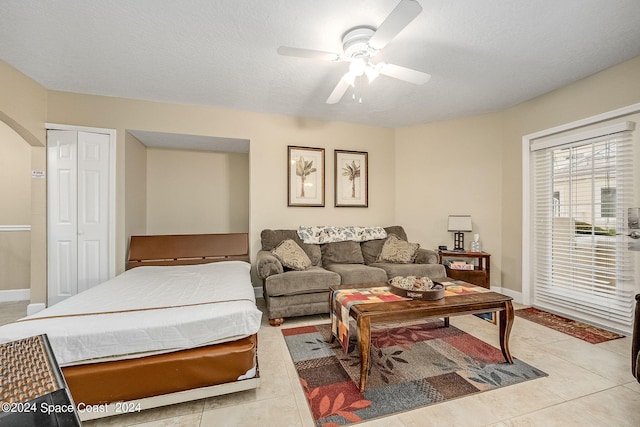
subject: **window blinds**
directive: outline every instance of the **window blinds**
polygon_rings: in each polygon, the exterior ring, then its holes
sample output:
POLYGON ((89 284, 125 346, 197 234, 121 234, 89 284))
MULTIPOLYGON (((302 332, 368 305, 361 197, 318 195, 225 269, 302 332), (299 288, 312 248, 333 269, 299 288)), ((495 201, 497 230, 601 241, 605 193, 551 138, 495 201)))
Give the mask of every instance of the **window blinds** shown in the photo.
POLYGON ((610 132, 608 127, 607 134, 584 139, 565 137, 532 145, 531 167, 532 175, 532 204, 533 234, 532 238, 533 304, 537 307, 612 329, 627 333, 631 331, 633 316, 633 294, 637 291, 634 273, 634 260, 627 249, 628 243, 625 209, 631 206, 633 199, 633 158, 631 133, 627 131, 610 132))

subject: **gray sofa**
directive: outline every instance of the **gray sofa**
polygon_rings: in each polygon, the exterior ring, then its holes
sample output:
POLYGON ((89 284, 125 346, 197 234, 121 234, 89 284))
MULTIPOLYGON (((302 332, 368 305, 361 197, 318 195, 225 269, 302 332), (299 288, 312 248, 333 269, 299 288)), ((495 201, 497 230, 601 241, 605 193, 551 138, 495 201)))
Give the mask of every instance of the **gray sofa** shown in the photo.
MULTIPOLYGON (((287 317, 325 313, 329 313, 329 287, 333 285, 384 282, 396 276, 413 276, 439 278, 446 276, 444 265, 438 264, 438 256, 435 251, 419 248, 413 262, 404 264, 377 261, 386 239, 371 240, 360 243, 354 241, 319 244, 306 244, 299 238, 296 230, 274 230, 266 229, 261 232, 262 249, 258 252, 256 261, 257 273, 263 282, 263 291, 270 323, 273 327, 281 325, 287 317), (270 252, 286 239, 293 239, 304 251, 313 265, 303 271, 289 270, 270 252)), ((401 226, 384 227, 388 234, 393 234, 407 242, 406 233, 401 226)))

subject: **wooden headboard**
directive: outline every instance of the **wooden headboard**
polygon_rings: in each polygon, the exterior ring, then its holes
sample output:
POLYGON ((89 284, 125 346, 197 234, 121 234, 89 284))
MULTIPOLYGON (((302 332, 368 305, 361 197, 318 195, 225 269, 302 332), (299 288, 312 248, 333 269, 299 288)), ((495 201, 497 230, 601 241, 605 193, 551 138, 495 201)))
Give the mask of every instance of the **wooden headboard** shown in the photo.
POLYGON ((226 234, 198 234, 131 236, 129 253, 126 270, 143 265, 157 266, 162 265, 185 265, 237 260, 249 262, 248 233, 230 233, 226 234))

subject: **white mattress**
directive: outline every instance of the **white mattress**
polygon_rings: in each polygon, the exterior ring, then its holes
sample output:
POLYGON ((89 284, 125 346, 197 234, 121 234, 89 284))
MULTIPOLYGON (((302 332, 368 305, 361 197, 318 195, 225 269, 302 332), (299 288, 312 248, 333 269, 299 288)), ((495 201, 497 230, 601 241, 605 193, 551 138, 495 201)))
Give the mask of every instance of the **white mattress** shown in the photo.
POLYGON ((242 261, 228 261, 192 266, 145 266, 132 269, 112 279, 15 323, 0 327, 0 343, 46 333, 60 367, 106 360, 123 359, 192 348, 210 344, 232 341, 257 333, 261 322, 261 312, 256 308, 254 291, 250 279, 250 264, 242 261))

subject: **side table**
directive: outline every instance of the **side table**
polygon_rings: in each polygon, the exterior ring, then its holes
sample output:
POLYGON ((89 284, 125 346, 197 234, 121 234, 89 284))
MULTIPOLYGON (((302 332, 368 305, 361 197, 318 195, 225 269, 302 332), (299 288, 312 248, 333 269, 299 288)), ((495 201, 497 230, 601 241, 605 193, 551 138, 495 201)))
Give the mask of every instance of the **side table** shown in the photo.
POLYGON ((439 251, 439 262, 445 266, 447 276, 453 279, 460 280, 490 289, 490 254, 485 252, 455 251, 439 251), (478 259, 478 265, 472 270, 461 270, 453 269, 446 265, 443 261, 448 258, 463 259, 478 259))

